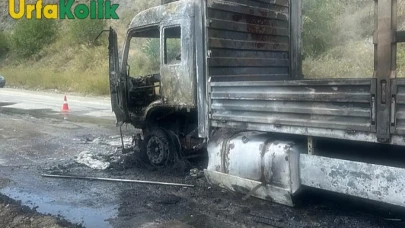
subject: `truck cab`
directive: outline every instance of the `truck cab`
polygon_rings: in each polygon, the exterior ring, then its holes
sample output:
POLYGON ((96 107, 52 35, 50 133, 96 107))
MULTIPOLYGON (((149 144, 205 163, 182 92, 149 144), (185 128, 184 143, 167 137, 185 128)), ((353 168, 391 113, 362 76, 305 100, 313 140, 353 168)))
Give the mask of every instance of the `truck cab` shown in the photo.
POLYGON ((197 101, 196 86, 197 81, 196 62, 196 42, 202 42, 202 37, 196 40, 195 25, 195 0, 184 0, 165 4, 145 10, 134 17, 130 23, 123 48, 122 61, 117 65, 118 54, 116 42, 117 36, 114 30, 110 30, 110 66, 117 69, 110 69, 110 81, 112 94, 112 105, 117 118, 117 124, 129 123, 142 130, 146 138, 146 154, 153 165, 160 165, 166 163, 170 153, 175 153, 170 138, 174 137, 189 143, 182 143, 178 150, 185 151, 201 144, 203 140, 197 140, 197 101), (151 64, 153 69, 147 69, 146 75, 140 75, 138 64, 145 59, 136 52, 136 48, 142 45, 149 50, 146 51, 155 62, 151 64), (149 150, 161 151, 162 146, 167 153, 153 153, 149 150), (198 142, 191 142, 193 138, 198 142), (149 140, 154 142, 149 144, 149 140))

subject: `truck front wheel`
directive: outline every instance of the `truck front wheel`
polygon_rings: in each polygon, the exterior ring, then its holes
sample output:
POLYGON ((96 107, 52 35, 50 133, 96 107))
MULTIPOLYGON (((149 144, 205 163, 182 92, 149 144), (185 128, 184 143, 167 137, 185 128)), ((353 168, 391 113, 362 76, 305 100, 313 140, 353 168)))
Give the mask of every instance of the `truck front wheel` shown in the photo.
POLYGON ((145 137, 143 150, 147 158, 152 165, 157 166, 164 166, 169 164, 173 160, 173 156, 176 151, 176 147, 169 132, 161 128, 155 128, 148 132, 147 136, 145 137))

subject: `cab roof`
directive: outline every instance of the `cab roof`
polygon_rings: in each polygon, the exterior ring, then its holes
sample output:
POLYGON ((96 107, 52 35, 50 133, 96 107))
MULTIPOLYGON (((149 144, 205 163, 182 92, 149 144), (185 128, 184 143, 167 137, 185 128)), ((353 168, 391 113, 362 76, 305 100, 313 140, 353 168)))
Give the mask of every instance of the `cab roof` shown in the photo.
POLYGON ((141 12, 133 18, 130 24, 129 29, 146 27, 147 26, 160 24, 165 21, 170 21, 174 20, 194 17, 194 9, 195 3, 194 5, 195 0, 181 0, 178 1, 150 8, 141 12))

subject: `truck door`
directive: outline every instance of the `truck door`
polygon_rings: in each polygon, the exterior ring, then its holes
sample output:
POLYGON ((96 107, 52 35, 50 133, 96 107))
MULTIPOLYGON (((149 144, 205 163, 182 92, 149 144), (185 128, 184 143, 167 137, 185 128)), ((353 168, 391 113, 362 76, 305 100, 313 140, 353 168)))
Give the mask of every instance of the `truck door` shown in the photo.
POLYGON ((193 72, 193 50, 194 46, 192 33, 191 20, 189 19, 178 19, 180 20, 169 21, 162 24, 161 33, 161 83, 162 95, 169 105, 182 105, 192 107, 195 103, 195 82, 195 76, 193 72))
POLYGON ((119 68, 118 48, 117 41, 117 35, 115 31, 110 27, 109 38, 109 75, 110 85, 111 101, 112 109, 116 116, 117 121, 117 125, 121 124, 128 121, 127 96, 126 82, 127 78, 126 75, 121 72, 119 68))

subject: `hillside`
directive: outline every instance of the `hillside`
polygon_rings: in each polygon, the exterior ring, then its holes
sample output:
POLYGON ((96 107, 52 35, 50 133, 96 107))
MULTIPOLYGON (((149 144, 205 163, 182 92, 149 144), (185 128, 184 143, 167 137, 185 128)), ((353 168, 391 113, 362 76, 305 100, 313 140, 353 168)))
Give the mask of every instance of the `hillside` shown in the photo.
POLYGON ((115 28, 119 35, 119 42, 121 43, 126 28, 132 18, 140 11, 160 3, 160 0, 151 1, 145 0, 140 0, 135 4, 129 0, 120 0, 117 12, 121 20, 96 21, 86 20, 57 20, 51 25, 42 19, 43 23, 32 21, 20 22, 9 18, 7 8, 8 0, 1 0, 0 4, 0 74, 7 77, 8 85, 36 89, 55 89, 68 92, 78 92, 86 94, 104 95, 109 93, 108 78, 107 32, 103 34, 97 41, 93 41, 101 31, 111 26, 115 28), (37 37, 44 33, 44 26, 50 30, 40 41, 40 48, 36 50, 28 50, 34 46, 34 39, 23 32, 18 36, 18 27, 23 27, 31 33, 37 33, 37 37), (16 45, 16 40, 21 41, 16 45), (21 50, 24 45, 25 49, 21 50))
MULTIPOLYGON (((17 22, 9 18, 7 8, 8 0, 0 0, 0 73, 8 78, 8 85, 38 89, 55 89, 68 92, 77 92, 88 94, 104 95, 109 93, 108 78, 107 33, 103 34, 96 42, 94 38, 103 30, 110 26, 114 27, 119 35, 119 43, 122 43, 126 28, 133 16, 144 9, 160 4, 160 0, 137 0, 135 5, 134 0, 114 0, 120 4, 118 11, 121 20, 96 21, 84 20, 58 20, 49 22, 45 20, 19 21, 17 22)), ((373 54, 374 48, 372 43, 374 4, 367 0, 359 0, 354 3, 349 0, 304 0, 303 34, 304 50, 304 59, 303 68, 306 78, 335 78, 358 77, 371 77, 373 70, 373 54)), ((398 49, 398 76, 405 77, 405 52, 401 45, 398 49)), ((399 1, 399 29, 405 29, 405 12, 404 1, 399 1)), ((147 55, 140 46, 137 55, 143 58, 139 65, 152 64, 152 61, 146 61, 147 55)), ((55 2, 56 0, 44 0, 44 2, 55 2)))
MULTIPOLYGON (((355 2, 348 0, 325 0, 321 1, 313 0, 304 0, 304 53, 303 72, 307 78, 369 78, 373 76, 374 62, 374 47, 373 42, 374 20, 374 2, 365 0, 360 0, 355 2)), ((398 65, 397 73, 398 77, 405 77, 405 53, 403 44, 398 44, 398 57, 397 61, 398 65)), ((398 1, 398 30, 405 30, 405 1, 398 1)))

